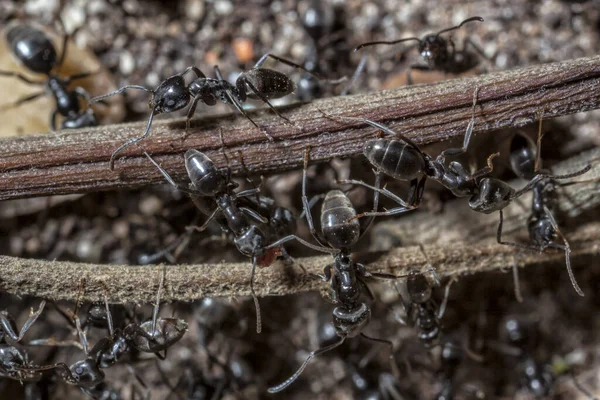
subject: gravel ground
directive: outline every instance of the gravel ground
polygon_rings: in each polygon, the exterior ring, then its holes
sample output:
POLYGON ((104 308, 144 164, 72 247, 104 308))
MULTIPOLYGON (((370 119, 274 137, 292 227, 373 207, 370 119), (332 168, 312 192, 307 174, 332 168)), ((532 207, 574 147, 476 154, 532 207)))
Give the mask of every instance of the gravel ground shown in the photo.
MULTIPOLYGON (((186 319, 191 326, 182 341, 169 350, 168 360, 157 363, 148 357, 133 355, 130 364, 147 387, 138 382, 126 363, 106 370, 108 385, 121 393, 119 398, 186 399, 209 399, 222 386, 224 398, 346 399, 367 397, 351 385, 352 372, 366 366, 371 387, 389 384, 389 368, 382 345, 356 339, 314 361, 298 381, 279 396, 266 395, 265 388, 284 380, 326 336, 332 306, 313 293, 293 297, 261 299, 265 329, 259 336, 254 331, 254 308, 246 299, 229 300, 209 309, 222 311, 227 318, 209 329, 205 303, 165 305, 160 313, 186 319), (232 365, 227 374, 219 363, 232 365)), ((60 15, 68 31, 76 30, 75 43, 92 51, 108 69, 118 87, 129 83, 156 87, 163 79, 194 64, 211 77, 217 64, 231 82, 267 51, 303 63, 308 61, 314 39, 299 22, 311 2, 279 1, 180 0, 176 1, 37 0, 18 2, 0 0, 0 22, 18 18, 48 21, 51 15, 60 15)), ((423 0, 410 1, 317 1, 329 14, 330 26, 321 35, 317 72, 329 78, 352 75, 361 55, 350 50, 361 42, 423 35, 454 25, 475 14, 485 18, 485 23, 471 23, 452 34, 459 50, 468 36, 490 59, 460 74, 473 74, 599 54, 600 46, 600 1, 444 1, 437 5, 423 0)), ((577 299, 564 273, 564 264, 520 271, 525 303, 515 302, 511 274, 487 273, 465 278, 453 285, 443 329, 447 336, 468 342, 473 351, 481 351, 481 341, 502 342, 499 327, 508 314, 522 317, 533 334, 526 351, 557 377, 552 398, 587 398, 574 388, 571 371, 582 385, 599 393, 597 322, 599 273, 592 268, 575 269, 587 297, 577 299)), ((202 220, 187 197, 164 186, 128 192, 110 192, 63 198, 22 200, 3 203, 0 209, 0 253, 13 256, 101 263, 139 264, 185 232, 185 226, 202 220)), ((428 353, 416 340, 413 329, 396 323, 390 310, 399 310, 398 297, 389 284, 374 285, 375 296, 383 301, 373 303, 373 318, 366 333, 392 340, 398 350, 394 355, 401 374, 393 384, 405 399, 432 399, 441 388, 439 347, 428 353)), ((483 363, 466 358, 457 370, 455 385, 460 399, 533 398, 516 376, 519 359, 487 349, 483 363)), ((548 159, 559 159, 600 143, 599 111, 546 121, 544 128, 559 133, 548 140, 543 150, 548 159)), ((371 49, 365 71, 351 91, 373 91, 405 84, 407 67, 420 60, 415 50, 403 54, 400 47, 371 49)), ((212 225, 179 254, 178 263, 245 260, 212 225)), ((24 393, 46 389, 52 399, 86 397, 49 374, 38 384, 20 384, 0 378, 0 398, 27 398, 24 393)), ((280 203, 300 212, 299 173, 293 172, 267 179, 266 187, 280 203)), ((26 338, 77 339, 54 307, 50 305, 26 338)), ((361 177, 362 160, 347 160, 314 168, 309 185, 316 193, 330 188, 334 174, 331 169, 361 177)), ((58 349, 45 347, 29 351, 36 363, 80 360, 83 352, 76 348, 58 349)), ((148 99, 145 93, 129 92, 125 98, 125 120, 145 119, 148 112, 148 99)), ((17 317, 20 327, 29 307, 38 307, 36 299, 19 299, 1 294, 0 307, 17 317)), ((442 206, 446 194, 427 193, 430 211, 442 206)), ((417 83, 453 77, 414 73, 417 83)), ((106 334, 102 329, 91 328, 87 337, 93 344, 106 334)), ((369 206, 361 191, 352 198, 359 210, 369 206)), ((224 106, 199 110, 197 114, 232 111, 224 106)), ((140 319, 149 318, 152 308, 145 306, 135 312, 140 319)), ((598 260, 583 260, 575 267, 598 267, 598 260)), ((339 94, 341 86, 323 88, 324 96, 339 94)), ((309 254, 299 246, 289 247, 294 257, 309 254)), ((300 74, 285 65, 280 69, 298 79, 300 74)), ((60 308, 72 311, 74 304, 60 304, 60 308)), ((440 300, 443 292, 440 288, 434 295, 440 300)))

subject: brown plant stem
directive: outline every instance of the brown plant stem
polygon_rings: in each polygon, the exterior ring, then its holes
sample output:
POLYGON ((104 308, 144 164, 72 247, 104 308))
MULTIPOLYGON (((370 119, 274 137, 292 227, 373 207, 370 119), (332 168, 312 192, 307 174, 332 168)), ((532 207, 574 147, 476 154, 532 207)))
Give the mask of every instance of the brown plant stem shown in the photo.
POLYGON ((143 155, 144 150, 148 151, 177 179, 185 175, 182 153, 191 147, 206 153, 221 167, 226 166, 220 150, 219 130, 223 132, 228 152, 232 153, 232 167, 235 173, 239 170, 239 159, 233 155, 240 150, 249 172, 260 174, 279 172, 299 167, 302 163, 303 149, 312 146, 312 160, 317 162, 359 154, 365 141, 376 134, 373 129, 367 129, 359 122, 340 122, 324 117, 318 109, 334 115, 359 116, 387 124, 421 144, 437 142, 463 134, 471 115, 471 106, 474 89, 479 88, 475 132, 487 132, 501 128, 522 126, 535 120, 541 108, 546 118, 600 108, 600 56, 596 56, 461 79, 444 81, 436 84, 409 87, 366 94, 332 98, 281 108, 282 112, 297 125, 291 127, 269 111, 251 113, 252 117, 264 130, 277 139, 274 143, 265 141, 265 136, 240 115, 194 119, 190 131, 184 135, 184 119, 155 121, 150 137, 123 152, 113 172, 108 167, 109 156, 123 142, 142 133, 146 122, 106 126, 76 131, 6 139, 0 142, 0 200, 35 196, 78 193, 110 189, 138 187, 163 181, 162 176, 143 155))
MULTIPOLYGON (((103 288, 106 287, 109 301, 115 303, 137 302, 146 303, 155 300, 162 266, 131 266, 97 265, 79 263, 24 259, 0 256, 0 291, 21 295, 33 295, 52 300, 76 300, 79 292, 81 278, 86 280, 84 301, 99 301, 103 299, 103 288)), ((206 297, 249 296, 250 263, 166 266, 166 284, 162 297, 165 301, 190 301, 206 297)), ((467 245, 429 246, 425 248, 430 261, 440 276, 454 276, 508 268, 512 265, 515 248, 495 244, 467 245)), ((255 283, 256 294, 260 296, 283 295, 322 289, 327 283, 277 262, 270 267, 258 270, 255 283)), ((357 260, 366 263, 368 271, 392 273, 398 275, 405 274, 412 269, 426 269, 426 261, 418 246, 413 246, 384 252, 374 252, 358 255, 357 260)), ((583 225, 569 233, 572 250, 571 259, 598 254, 600 247, 600 222, 583 225)), ((519 265, 523 267, 537 264, 555 262, 561 266, 565 256, 562 251, 548 251, 541 255, 534 252, 523 252, 519 257, 519 265)), ((320 273, 333 259, 329 256, 303 258, 298 260, 310 273, 320 273)))

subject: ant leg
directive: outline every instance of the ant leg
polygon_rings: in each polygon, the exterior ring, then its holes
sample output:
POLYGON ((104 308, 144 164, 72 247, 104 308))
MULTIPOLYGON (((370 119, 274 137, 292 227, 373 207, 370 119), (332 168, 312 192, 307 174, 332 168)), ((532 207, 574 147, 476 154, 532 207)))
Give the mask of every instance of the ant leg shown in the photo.
POLYGON ((50 116, 50 122, 49 120, 50 131, 52 132, 56 132, 57 129, 56 124, 57 126, 56 121, 58 113, 58 112, 56 109, 55 112, 54 110, 50 116))
POLYGON ((539 247, 530 245, 526 245, 518 243, 512 242, 507 242, 502 240, 503 214, 503 210, 499 210, 499 222, 496 235, 497 243, 499 244, 511 246, 528 250, 535 251, 539 251, 540 249, 539 247))
POLYGON ((417 144, 409 138, 400 133, 397 132, 384 125, 378 123, 364 118, 357 117, 339 116, 340 115, 335 116, 331 114, 325 112, 320 109, 318 109, 325 117, 330 119, 337 120, 359 121, 369 125, 390 135, 398 137, 402 140, 408 144, 413 147, 422 154, 417 144))
POLYGON ((239 207, 240 211, 241 211, 251 218, 260 223, 264 224, 268 224, 269 220, 253 210, 250 209, 246 207, 239 207))
POLYGON ((439 310, 438 308, 437 318, 440 319, 444 316, 446 310, 449 297, 450 288, 452 284, 454 281, 454 279, 450 279, 450 280, 446 286, 444 292, 444 297, 441 304, 439 310))
POLYGON ((427 71, 431 71, 431 67, 417 64, 415 64, 410 66, 407 72, 407 86, 411 86, 415 83, 414 82, 412 78, 412 70, 427 71))
POLYGON ((21 329, 18 336, 17 335, 13 326, 13 324, 9 316, 4 312, 0 313, 0 325, 5 334, 10 337, 13 341, 18 342, 22 339, 25 334, 41 314, 45 306, 46 302, 44 299, 40 304, 38 309, 35 313, 31 308, 29 317, 21 329))
POLYGON ((188 112, 186 118, 186 124, 185 133, 187 136, 187 133, 190 127, 190 122, 195 112, 197 105, 198 101, 200 100, 200 96, 196 96, 192 101, 192 102, 188 110, 188 112))
POLYGON ((344 343, 346 337, 340 337, 339 341, 327 346, 311 352, 307 357, 304 362, 296 372, 289 378, 280 384, 276 386, 269 388, 268 391, 270 393, 277 393, 287 388, 291 384, 300 376, 307 366, 311 359, 319 355, 334 349, 344 343))
POLYGON ((198 68, 194 66, 189 66, 180 74, 178 75, 183 77, 184 76, 191 71, 195 74, 197 78, 206 78, 205 74, 198 68))
POLYGON ((438 156, 438 160, 444 161, 444 156, 454 156, 466 153, 473 132, 475 121, 475 109, 477 102, 477 98, 479 90, 479 87, 476 87, 473 94, 472 113, 471 119, 466 129, 462 148, 453 148, 447 149, 441 152, 440 156, 438 156))
POLYGON ((32 94, 22 98, 12 103, 4 105, 0 107, 0 111, 4 111, 13 108, 17 107, 23 104, 36 99, 41 96, 45 95, 45 92, 38 92, 33 94, 32 94))
POLYGON ((159 170, 168 183, 175 187, 178 190, 191 195, 202 195, 198 191, 192 190, 177 184, 167 172, 146 152, 143 152, 146 156, 159 170))
POLYGON ((103 294, 107 316, 107 321, 109 333, 111 340, 114 338, 114 330, 113 323, 112 314, 109 307, 108 298, 107 292, 108 292, 106 287, 103 283, 103 294))
MULTIPOLYGON (((326 196, 326 194, 320 194, 313 196, 308 202, 308 209, 312 209, 316 204, 318 201, 324 199, 326 196)), ((305 213, 304 209, 298 218, 302 218, 305 216, 306 212, 305 213)))
POLYGON ((258 126, 254 120, 248 115, 239 102, 229 91, 230 90, 225 90, 225 93, 228 99, 228 101, 232 103, 236 109, 250 121, 260 132, 264 134, 266 138, 270 141, 274 141, 274 138, 258 126))
POLYGON ((254 290, 254 278, 256 267, 256 257, 253 257, 252 267, 250 281, 251 296, 252 296, 255 305, 256 315, 256 332, 261 334, 262 328, 262 324, 260 306, 259 302, 254 290))
POLYGON ((577 294, 583 297, 584 293, 583 292, 577 283, 575 278, 571 267, 570 256, 571 251, 570 246, 566 238, 559 228, 554 217, 546 205, 544 205, 544 210, 552 226, 558 235, 560 236, 564 243, 564 245, 552 245, 548 246, 560 249, 564 249, 565 253, 566 265, 568 274, 572 284, 577 294))
MULTIPOLYGON (((373 207, 371 212, 375 213, 378 209, 379 203, 379 191, 374 191, 373 203, 373 207)), ((369 228, 375 220, 374 215, 368 219, 363 229, 363 231, 359 239, 364 235, 365 235, 369 228)), ((381 176, 382 174, 378 171, 374 171, 375 175, 375 182, 374 187, 378 189, 381 187, 381 176)))
POLYGON ((265 247, 264 250, 280 246, 281 245, 292 240, 296 240, 307 247, 320 252, 331 254, 337 254, 340 250, 329 248, 330 247, 319 246, 312 244, 301 238, 295 235, 288 235, 265 247))
POLYGON ((370 272, 366 270, 366 267, 361 263, 356 263, 357 272, 362 276, 367 277, 372 277, 382 279, 396 279, 400 277, 392 274, 370 272))
POLYGON ((220 208, 216 207, 213 211, 208 217, 203 224, 199 227, 186 227, 186 229, 189 229, 193 231, 200 232, 204 231, 207 227, 208 225, 215 217, 220 210, 220 208))
POLYGON ((367 60, 368 60, 368 54, 364 54, 356 68, 350 80, 346 86, 345 86, 340 94, 342 96, 343 96, 347 95, 350 90, 355 84, 359 77, 362 73, 365 68, 367 60))
POLYGON ((308 165, 310 158, 310 146, 305 149, 303 169, 302 188, 302 193, 303 213, 305 213, 306 218, 309 229, 311 234, 318 244, 324 248, 326 248, 326 240, 318 235, 314 225, 311 211, 311 207, 308 201, 306 193, 307 181, 307 175, 308 165))
POLYGON ((304 265, 299 262, 287 252, 287 251, 283 246, 279 248, 282 254, 282 257, 285 261, 291 263, 289 264, 294 264, 299 266, 305 274, 317 277, 319 279, 321 279, 321 276, 317 274, 313 274, 308 272, 304 266, 304 265))
POLYGON ((327 79, 306 68, 305 67, 294 62, 278 56, 276 56, 270 53, 267 53, 260 58, 258 62, 254 65, 253 69, 261 68, 265 61, 269 58, 271 58, 286 65, 297 68, 304 71, 317 79, 325 81, 334 84, 340 83, 348 79, 344 75, 344 77, 334 80, 327 79))
POLYGON ((163 265, 159 286, 157 293, 157 297, 155 306, 153 311, 152 326, 152 333, 151 335, 153 339, 155 337, 154 336, 156 328, 156 324, 160 307, 160 301, 161 293, 164 287, 164 283, 166 274, 166 266, 163 265))
POLYGON ((88 344, 85 331, 84 332, 81 328, 81 324, 78 316, 74 315, 73 319, 74 319, 76 327, 77 332, 79 336, 81 344, 85 353, 87 357, 89 353, 88 348, 88 344))
POLYGON ((517 255, 515 254, 513 258, 513 263, 512 267, 513 277, 514 287, 515 297, 519 303, 523 303, 523 299, 520 287, 520 284, 518 272, 517 255))
POLYGON ((377 338, 371 337, 361 332, 360 335, 364 338, 371 341, 384 344, 388 346, 390 350, 389 357, 391 369, 394 375, 396 376, 400 376, 400 371, 399 373, 398 368, 394 361, 394 346, 392 342, 388 340, 377 338))
POLYGON ((155 105, 152 111, 148 120, 146 129, 142 136, 131 139, 127 141, 116 149, 111 156, 109 165, 111 170, 114 170, 114 164, 116 157, 121 151, 135 143, 140 141, 149 136, 150 130, 152 123, 153 119, 157 112, 159 106, 155 105))
MULTIPOLYGON (((355 180, 339 180, 337 184, 352 184, 366 187, 372 190, 376 191, 401 205, 401 207, 399 207, 380 212, 367 212, 359 214, 350 219, 350 221, 367 216, 387 216, 400 214, 417 208, 419 205, 410 204, 388 190, 386 189, 379 188, 369 185, 364 182, 355 180)), ((417 187, 419 180, 415 179, 411 182, 411 187, 417 187)))
POLYGON ((13 77, 15 77, 25 83, 32 85, 45 85, 45 81, 34 81, 19 73, 10 71, 6 71, 0 70, 0 76, 13 77))
POLYGON ((284 116, 269 102, 268 98, 261 93, 253 84, 244 78, 242 77, 242 81, 247 85, 254 94, 258 97, 278 116, 283 119, 290 125, 294 127, 299 127, 291 121, 291 120, 284 116))
POLYGON ((104 95, 93 97, 90 101, 90 103, 94 103, 102 100, 109 97, 123 93, 125 90, 130 89, 142 90, 150 93, 154 94, 154 90, 146 88, 146 87, 138 85, 126 85, 114 91, 104 95))
POLYGON ((71 82, 89 77, 100 73, 102 71, 100 70, 96 70, 98 71, 79 73, 81 74, 75 74, 68 77, 65 82, 66 84, 70 84, 71 82))

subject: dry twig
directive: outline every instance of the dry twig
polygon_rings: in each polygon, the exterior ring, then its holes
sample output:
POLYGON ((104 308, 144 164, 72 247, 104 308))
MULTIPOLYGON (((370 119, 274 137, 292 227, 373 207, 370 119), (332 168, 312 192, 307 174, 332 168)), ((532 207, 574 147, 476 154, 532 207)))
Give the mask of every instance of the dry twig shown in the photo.
MULTIPOLYGON (((487 132, 500 128, 521 126, 534 121, 541 107, 546 118, 600 108, 600 56, 596 56, 496 73, 470 78, 444 81, 437 84, 404 88, 361 95, 331 98, 285 108, 285 115, 297 123, 299 127, 290 127, 268 111, 252 116, 268 133, 279 140, 273 143, 264 142, 264 135, 241 117, 226 116, 194 120, 188 135, 183 134, 184 120, 156 121, 151 137, 124 152, 127 158, 117 160, 115 172, 108 169, 108 159, 117 146, 142 132, 145 122, 131 124, 107 126, 56 135, 42 135, 3 140, 0 151, 0 200, 32 196, 77 193, 120 188, 131 188, 164 181, 162 177, 143 155, 143 150, 148 150, 177 179, 185 174, 181 155, 186 149, 195 148, 208 154, 222 168, 224 164, 218 132, 222 129, 228 149, 233 152, 241 149, 246 164, 251 173, 272 173, 300 167, 303 149, 308 145, 313 146, 312 159, 317 162, 360 153, 364 141, 374 135, 373 129, 364 129, 359 122, 340 123, 324 117, 317 109, 333 114, 359 116, 386 123, 421 144, 436 142, 463 134, 470 117, 473 90, 479 86, 476 132, 487 132)), ((235 171, 240 165, 233 165, 235 171)))

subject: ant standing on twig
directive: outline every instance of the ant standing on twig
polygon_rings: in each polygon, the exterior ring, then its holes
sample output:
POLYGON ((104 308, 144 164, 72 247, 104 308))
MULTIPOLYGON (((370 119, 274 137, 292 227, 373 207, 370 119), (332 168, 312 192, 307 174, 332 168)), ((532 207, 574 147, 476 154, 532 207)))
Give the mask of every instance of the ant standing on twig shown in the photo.
POLYGON ((516 133, 511 143, 510 163, 513 171, 519 177, 533 181, 538 175, 545 174, 542 178, 536 180, 532 187, 532 200, 531 213, 528 219, 528 228, 531 245, 502 241, 502 235, 503 213, 500 209, 500 219, 497 232, 497 239, 498 243, 515 247, 542 252, 548 248, 564 250, 567 271, 571 282, 575 290, 580 296, 585 296, 576 280, 572 271, 570 259, 570 246, 566 238, 559 228, 553 214, 557 211, 558 195, 557 191, 558 187, 578 182, 559 184, 556 180, 567 179, 582 175, 592 169, 590 164, 582 169, 569 174, 559 175, 551 175, 549 170, 542 170, 541 163, 542 119, 542 112, 540 112, 537 146, 529 137, 516 133), (559 237, 563 240, 563 245, 553 243, 559 237))
MULTIPOLYGON (((69 35, 64 34, 62 41, 62 52, 59 58, 55 48, 50 39, 44 32, 31 24, 20 23, 8 28, 6 32, 6 39, 10 48, 14 55, 26 68, 35 73, 47 75, 46 79, 42 81, 31 80, 18 72, 0 71, 0 76, 15 77, 27 84, 45 86, 44 90, 30 94, 3 108, 11 108, 34 100, 48 92, 53 96, 56 104, 56 109, 51 115, 49 125, 51 131, 56 131, 56 118, 59 113, 64 119, 61 125, 61 129, 69 129, 96 126, 98 123, 92 109, 81 106, 80 101, 83 100, 90 104, 89 94, 82 87, 76 87, 72 90, 67 89, 70 83, 90 76, 94 74, 90 72, 77 74, 64 78, 52 73, 54 69, 62 65, 66 57, 69 39, 69 35)), ((64 31, 63 23, 58 19, 60 25, 64 31)))
POLYGON ((254 290, 254 278, 256 266, 266 267, 272 264, 279 255, 286 255, 280 246, 265 248, 269 240, 274 240, 274 236, 282 229, 289 234, 288 229, 294 229, 295 225, 292 214, 259 197, 260 187, 237 192, 233 192, 239 185, 232 180, 230 166, 225 173, 216 168, 212 160, 203 153, 192 149, 185 152, 185 163, 187 172, 191 182, 189 188, 177 184, 163 168, 146 153, 147 157, 159 170, 168 182, 182 192, 189 194, 195 205, 208 216, 203 225, 195 230, 203 231, 214 218, 223 230, 233 236, 233 242, 242 254, 252 259, 252 270, 250 280, 250 287, 257 314, 257 332, 260 333, 262 329, 260 306, 254 290), (273 211, 272 218, 268 219, 255 210, 255 208, 265 208, 273 211), (251 202, 258 196, 257 202, 251 202))
POLYGON ((286 59, 267 53, 251 69, 240 74, 234 85, 224 79, 218 66, 213 67, 217 78, 207 78, 201 70, 193 66, 186 68, 182 73, 174 75, 166 79, 154 90, 138 85, 127 85, 113 92, 91 99, 90 104, 121 93, 128 89, 142 90, 153 94, 149 104, 151 111, 144 133, 140 136, 129 140, 117 148, 110 157, 110 168, 114 170, 114 162, 117 156, 121 151, 145 138, 149 135, 154 116, 158 114, 169 113, 185 108, 189 105, 186 121, 186 132, 189 127, 191 119, 199 101, 208 106, 213 106, 220 102, 233 105, 242 114, 258 129, 262 132, 270 142, 275 139, 259 127, 245 111, 242 104, 249 99, 260 99, 281 118, 289 124, 295 126, 288 118, 284 116, 270 103, 268 99, 277 99, 291 94, 295 89, 295 84, 288 76, 278 71, 262 67, 269 57, 279 62, 305 71, 318 79, 322 78, 304 67, 286 59), (194 73, 197 77, 192 82, 186 85, 184 76, 190 72, 194 73))
MULTIPOLYGON (((451 38, 446 39, 439 35, 461 28, 464 24, 475 21, 484 22, 483 18, 476 16, 464 20, 459 25, 444 29, 434 34, 425 35, 422 39, 417 37, 412 37, 391 41, 378 41, 363 43, 356 47, 354 51, 360 50, 366 47, 377 45, 394 45, 402 42, 413 41, 418 41, 418 52, 428 65, 415 64, 411 65, 407 73, 407 81, 410 86, 413 83, 411 73, 413 69, 425 71, 430 71, 437 70, 449 73, 459 73, 470 69, 476 65, 476 63, 472 56, 467 51, 467 45, 470 45, 481 57, 488 58, 483 50, 467 37, 464 41, 462 50, 457 51, 451 38)), ((358 68, 354 75, 352 82, 357 78, 361 71, 358 68)))
MULTIPOLYGON (((337 305, 333 311, 333 323, 339 340, 322 348, 311 352, 299 369, 289 378, 280 384, 268 389, 269 393, 276 393, 285 389, 299 377, 313 357, 329 351, 343 344, 345 340, 359 335, 368 340, 385 344, 393 350, 393 344, 387 340, 375 338, 366 335, 363 331, 370 319, 371 311, 367 304, 360 300, 361 294, 365 291, 372 296, 370 291, 363 279, 367 277, 374 277, 386 279, 396 279, 395 275, 368 272, 363 264, 353 261, 351 257, 351 249, 366 232, 371 221, 363 229, 362 234, 360 223, 352 218, 357 215, 355 210, 345 193, 340 190, 332 190, 327 193, 323 202, 321 213, 321 225, 322 235, 319 235, 314 227, 311 211, 311 207, 306 194, 307 171, 309 159, 309 148, 305 152, 302 187, 303 211, 305 215, 312 235, 318 245, 313 244, 295 235, 290 235, 273 243, 265 248, 276 248, 289 241, 295 240, 314 250, 330 254, 334 257, 334 264, 325 267, 322 279, 330 282, 330 292, 332 296, 333 303, 337 305)), ((374 200, 374 210, 378 207, 378 195, 375 191, 374 200)), ((394 367, 392 350, 389 357, 393 368, 394 367)), ((379 186, 379 174, 374 185, 379 186)))

